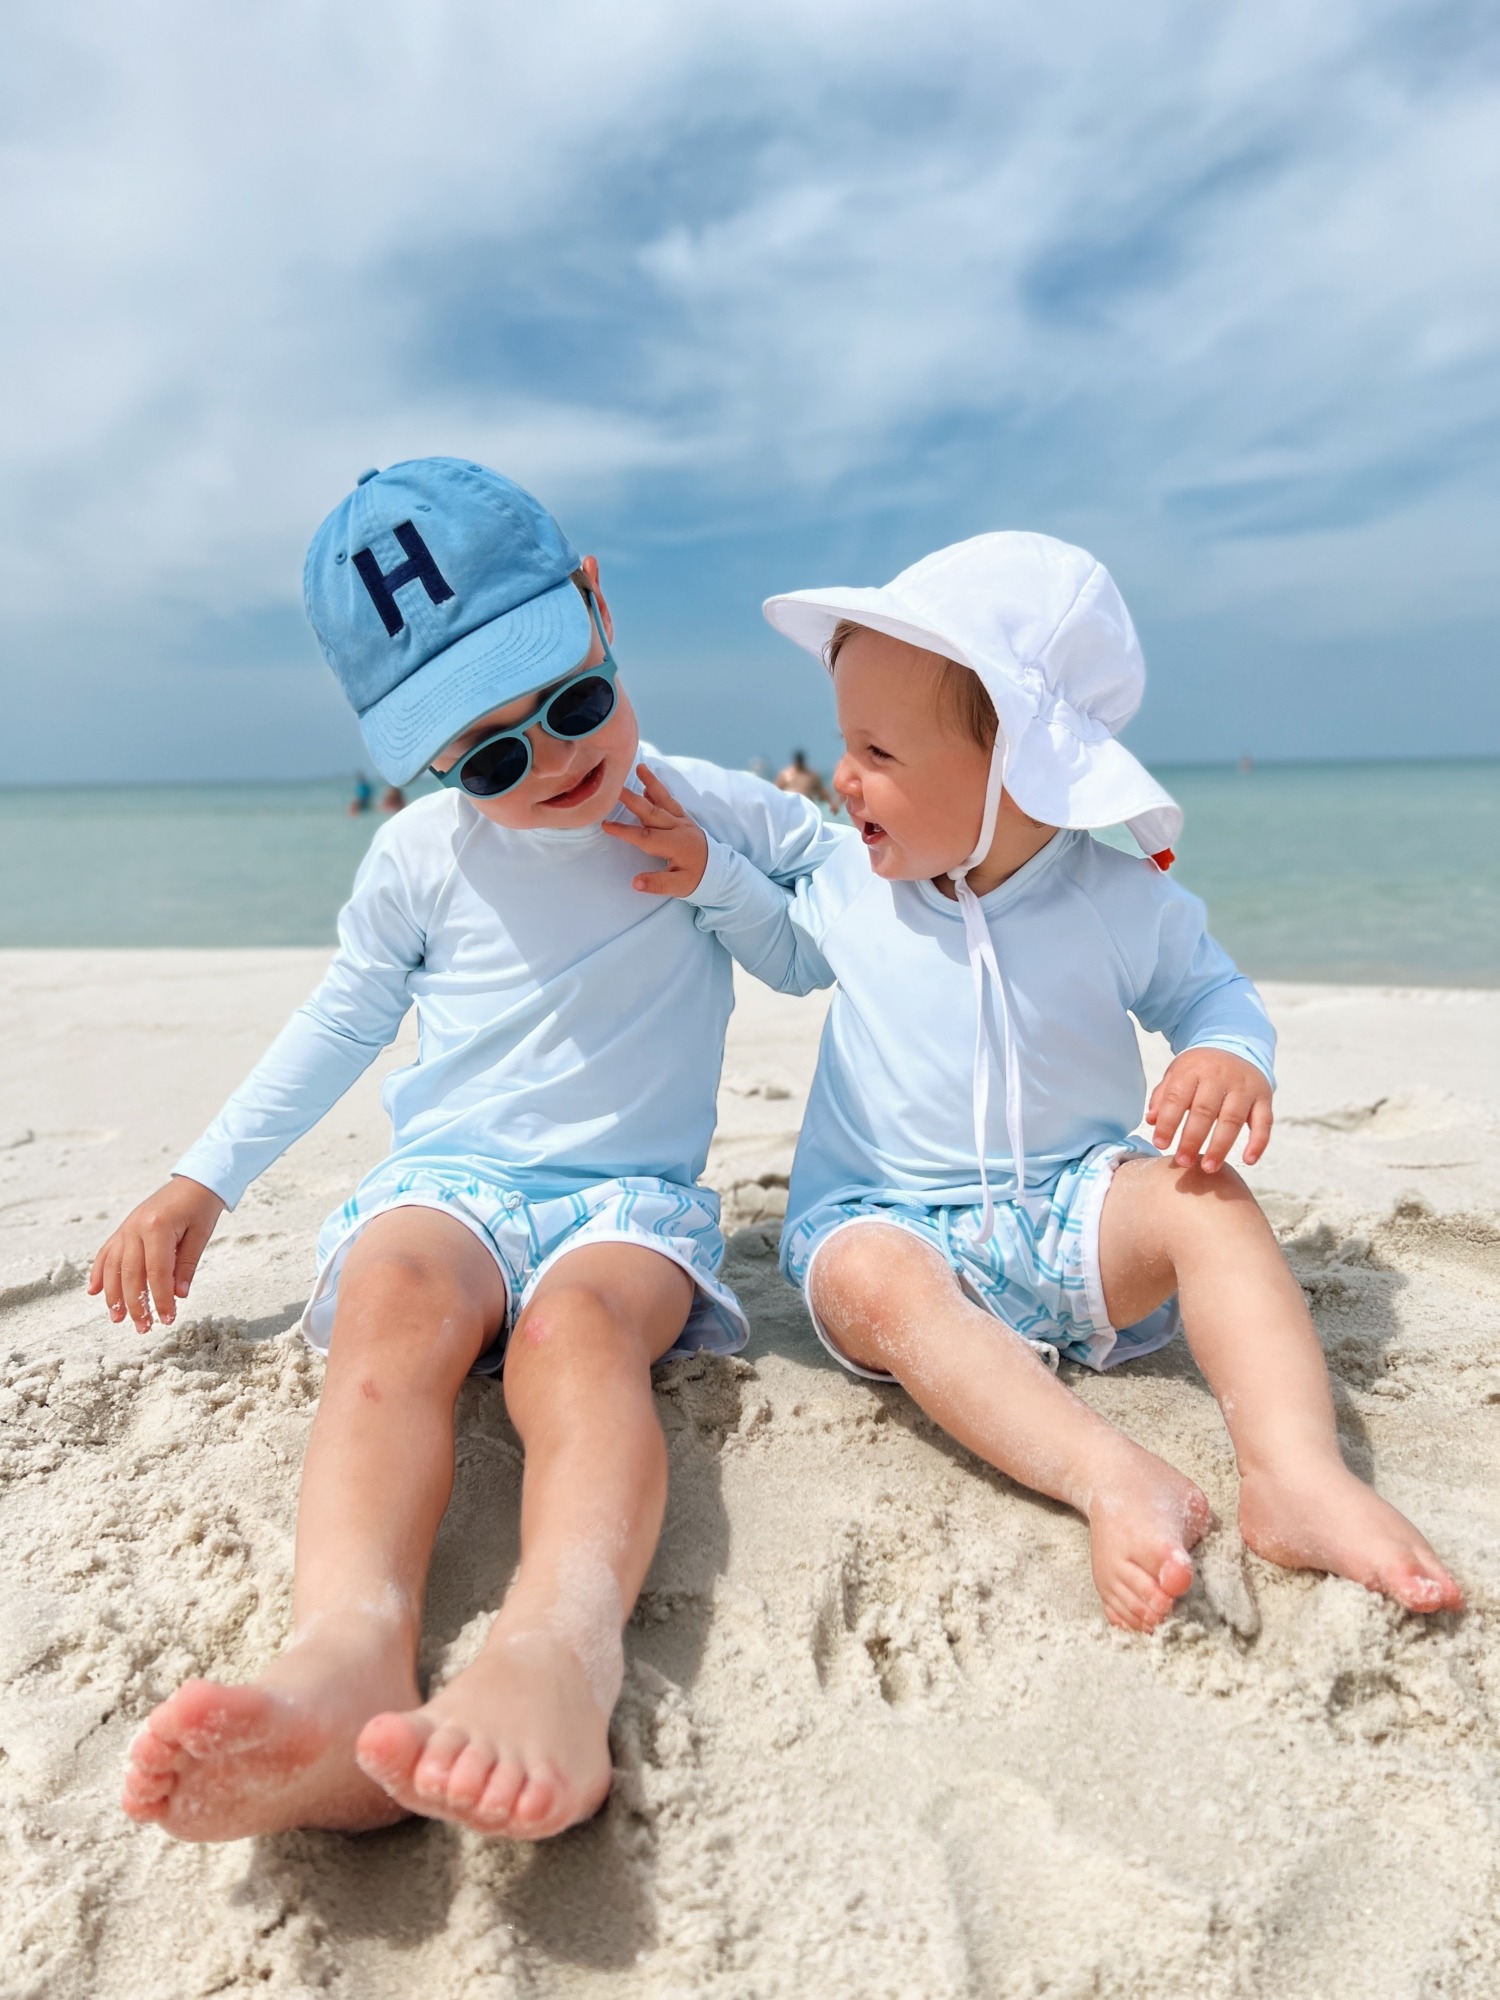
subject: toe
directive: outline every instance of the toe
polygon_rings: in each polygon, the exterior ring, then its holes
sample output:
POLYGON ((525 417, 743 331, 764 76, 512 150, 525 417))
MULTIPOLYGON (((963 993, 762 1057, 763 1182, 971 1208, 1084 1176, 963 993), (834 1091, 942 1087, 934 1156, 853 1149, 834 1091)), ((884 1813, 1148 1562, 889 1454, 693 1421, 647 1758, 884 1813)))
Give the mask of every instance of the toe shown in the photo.
POLYGON ((495 1761, 495 1749, 490 1743, 470 1740, 454 1765, 448 1778, 447 1800, 451 1809, 466 1814, 472 1812, 484 1792, 495 1761))
POLYGON ((474 1808, 474 1818, 489 1827, 498 1828, 510 1820, 526 1778, 525 1768, 513 1757, 503 1756, 496 1763, 474 1808))
POLYGON ((1175 1598, 1162 1588, 1148 1570, 1133 1562, 1127 1565, 1121 1584, 1131 1598, 1137 1620, 1137 1629, 1149 1631, 1161 1622, 1173 1609, 1175 1598))
POLYGON ((467 1751, 470 1741, 467 1730, 452 1724, 438 1724, 428 1736, 413 1769, 411 1781, 414 1790, 420 1797, 437 1800, 447 1796, 451 1774, 455 1766, 467 1751))
POLYGON ((1190 1586, 1193 1578, 1193 1568, 1191 1559, 1186 1549, 1178 1548, 1169 1552, 1158 1569, 1156 1581, 1160 1591, 1170 1600, 1182 1596, 1190 1586))
POLYGON ((1381 1586, 1406 1609, 1422 1614, 1461 1609, 1464 1601, 1462 1592, 1454 1579, 1435 1562, 1429 1568, 1412 1563, 1402 1565, 1381 1579, 1381 1586))
POLYGON ((367 1776, 390 1792, 394 1786, 410 1791, 413 1772, 431 1732, 431 1726, 417 1713, 406 1714, 387 1712, 372 1718, 364 1727, 356 1741, 355 1752, 356 1761, 367 1776))
POLYGON ((173 1769, 180 1753, 177 1744, 164 1740, 148 1722, 138 1733, 131 1745, 129 1754, 131 1770, 139 1773, 164 1774, 173 1769))
POLYGON ((544 1765, 540 1770, 528 1773, 511 1814, 513 1829, 525 1837, 542 1837, 558 1800, 559 1785, 544 1765))
POLYGON ((122 1798, 122 1808, 127 1817, 139 1824, 149 1824, 164 1818, 170 1805, 170 1793, 154 1798, 146 1798, 127 1792, 122 1798))

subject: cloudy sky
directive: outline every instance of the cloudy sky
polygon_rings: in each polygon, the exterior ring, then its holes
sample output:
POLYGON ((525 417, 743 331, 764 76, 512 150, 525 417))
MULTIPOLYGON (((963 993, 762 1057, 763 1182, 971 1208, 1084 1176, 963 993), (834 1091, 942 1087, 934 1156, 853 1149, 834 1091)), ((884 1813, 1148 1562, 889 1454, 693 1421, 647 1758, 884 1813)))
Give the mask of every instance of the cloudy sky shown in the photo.
POLYGON ((313 527, 364 467, 436 451, 484 458, 535 489, 604 566, 626 672, 656 741, 733 760, 833 745, 831 709, 817 670, 761 624, 762 595, 819 582, 878 582, 935 545, 997 526, 1037 527, 1086 544, 1112 567, 1137 617, 1152 679, 1132 743, 1151 759, 1500 752, 1500 15, 1484 0, 985 1, 905 0, 637 0, 522 7, 495 0, 268 0, 232 11, 175 0, 17 0, 1 80, 4 435, 0 442, 0 781, 320 774, 358 763, 357 736, 300 615, 300 560, 313 527))

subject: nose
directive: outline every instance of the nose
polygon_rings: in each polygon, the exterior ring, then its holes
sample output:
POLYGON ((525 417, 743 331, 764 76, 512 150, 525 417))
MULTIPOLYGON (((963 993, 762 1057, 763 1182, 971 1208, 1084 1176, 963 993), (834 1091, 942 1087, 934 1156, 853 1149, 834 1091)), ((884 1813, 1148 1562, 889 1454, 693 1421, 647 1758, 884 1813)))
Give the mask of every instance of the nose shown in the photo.
POLYGON ((839 760, 835 768, 832 779, 833 788, 845 801, 851 801, 859 791, 857 774, 852 760, 847 751, 839 760))
POLYGON ((574 746, 567 741, 553 736, 538 723, 526 733, 531 752, 533 772, 545 775, 566 768, 570 762, 574 746))

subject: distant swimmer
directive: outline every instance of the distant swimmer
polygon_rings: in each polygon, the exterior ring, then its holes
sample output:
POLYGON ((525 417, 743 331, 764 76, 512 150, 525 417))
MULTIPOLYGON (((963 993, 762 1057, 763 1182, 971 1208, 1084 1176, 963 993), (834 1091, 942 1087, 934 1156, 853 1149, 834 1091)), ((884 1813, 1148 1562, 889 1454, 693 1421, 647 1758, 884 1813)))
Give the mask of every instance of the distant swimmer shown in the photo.
POLYGON ((353 794, 348 803, 347 811, 350 816, 362 815, 370 810, 373 798, 373 787, 363 772, 356 773, 353 794))
POLYGON ((776 777, 775 782, 779 789, 805 797, 836 812, 837 807, 820 774, 808 766, 803 750, 793 751, 791 760, 776 777))
POLYGON ((404 792, 399 786, 390 785, 383 794, 380 803, 380 812, 393 814, 403 809, 406 803, 404 792))

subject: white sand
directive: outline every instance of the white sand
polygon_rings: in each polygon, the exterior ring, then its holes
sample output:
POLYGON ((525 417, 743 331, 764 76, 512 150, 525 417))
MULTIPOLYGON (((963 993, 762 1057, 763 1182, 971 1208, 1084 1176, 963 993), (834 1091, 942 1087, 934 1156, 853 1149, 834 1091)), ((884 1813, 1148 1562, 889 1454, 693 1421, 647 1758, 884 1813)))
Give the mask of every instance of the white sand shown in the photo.
MULTIPOLYGON (((372 1079, 252 1192, 209 1253, 181 1325, 143 1340, 112 1328, 82 1293, 83 1270, 107 1226, 160 1177, 317 975, 317 953, 0 955, 6 1037, 0 1100, 0 1995, 51 2000, 203 1995, 813 1995, 1470 1997, 1500 1993, 1500 1647, 1496 1638, 1500 1255, 1500 994, 1273 989, 1284 1046, 1280 1130, 1257 1183, 1312 1298, 1334 1372, 1348 1455, 1428 1531, 1472 1593, 1471 1614, 1424 1624, 1342 1583, 1280 1573, 1221 1544, 1181 1614, 1151 1640, 1111 1632, 1091 1590, 1081 1523, 1021 1493, 938 1436, 897 1393, 856 1382, 826 1363, 774 1265, 774 1224, 822 1009, 750 992, 736 1018, 714 1167, 736 1234, 730 1267, 756 1325, 746 1361, 675 1365, 660 1382, 674 1478, 665 1539, 628 1637, 629 1671, 615 1730, 618 1783, 603 1817, 541 1850, 514 1849, 423 1822, 359 1840, 317 1834, 194 1849, 130 1827, 115 1806, 123 1752, 137 1720, 186 1674, 248 1675, 285 1633, 296 1477, 321 1368, 293 1333, 318 1223, 384 1144, 372 1079)), ((518 1454, 492 1383, 464 1392, 458 1492, 434 1566, 426 1665, 441 1676, 470 1656, 515 1558, 518 1454)), ((1194 1475, 1232 1520, 1235 1476, 1216 1410, 1179 1350, 1079 1388, 1099 1407, 1194 1475)))

